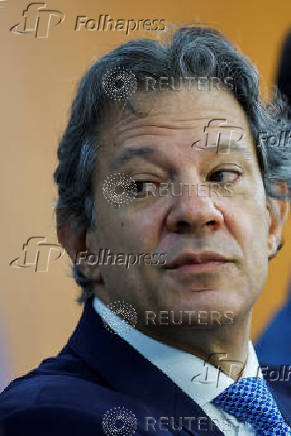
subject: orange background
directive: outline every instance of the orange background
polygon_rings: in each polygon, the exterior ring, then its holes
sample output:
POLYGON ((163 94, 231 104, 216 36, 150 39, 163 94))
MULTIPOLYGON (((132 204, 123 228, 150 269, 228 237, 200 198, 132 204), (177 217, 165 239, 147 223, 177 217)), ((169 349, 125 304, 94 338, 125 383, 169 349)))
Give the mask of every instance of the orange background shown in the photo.
MULTIPOLYGON (((256 63, 261 74, 262 88, 266 96, 274 80, 281 42, 290 26, 291 8, 290 0, 271 1, 261 0, 164 0, 143 2, 108 0, 103 2, 90 0, 49 0, 46 8, 61 10, 65 16, 65 21, 56 27, 53 22, 47 38, 38 39, 31 33, 17 35, 8 30, 23 20, 22 13, 29 3, 18 0, 0 1, 1 65, 1 101, 2 138, 1 154, 2 220, 1 281, 0 292, 2 340, 4 336, 4 350, 9 363, 8 379, 23 374, 38 364, 41 359, 56 354, 68 338, 80 315, 81 309, 75 301, 80 292, 70 277, 69 259, 65 256, 50 264, 48 272, 34 272, 33 268, 12 268, 8 263, 22 253, 22 245, 32 236, 45 236, 48 243, 57 243, 52 202, 56 200, 56 190, 52 181, 52 174, 56 166, 57 143, 66 121, 71 101, 78 79, 95 59, 127 39, 137 37, 156 37, 157 32, 133 32, 127 36, 123 32, 73 31, 77 14, 95 18, 100 14, 109 14, 112 18, 165 19, 167 24, 199 21, 218 28, 237 45, 256 63)), ((284 232, 286 245, 276 259, 271 262, 268 283, 255 308, 252 335, 255 340, 274 312, 284 303, 290 262, 291 230, 290 216, 284 232)))

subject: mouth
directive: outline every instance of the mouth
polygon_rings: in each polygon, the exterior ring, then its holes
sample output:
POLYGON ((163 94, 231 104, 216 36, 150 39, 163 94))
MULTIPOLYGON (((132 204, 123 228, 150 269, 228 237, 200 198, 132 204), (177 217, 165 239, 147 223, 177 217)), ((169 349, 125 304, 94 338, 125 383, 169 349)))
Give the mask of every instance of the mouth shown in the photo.
POLYGON ((178 257, 168 264, 165 265, 165 269, 170 271, 179 272, 195 272, 212 271, 234 261, 234 260, 224 256, 220 253, 205 251, 206 252, 186 253, 178 257))

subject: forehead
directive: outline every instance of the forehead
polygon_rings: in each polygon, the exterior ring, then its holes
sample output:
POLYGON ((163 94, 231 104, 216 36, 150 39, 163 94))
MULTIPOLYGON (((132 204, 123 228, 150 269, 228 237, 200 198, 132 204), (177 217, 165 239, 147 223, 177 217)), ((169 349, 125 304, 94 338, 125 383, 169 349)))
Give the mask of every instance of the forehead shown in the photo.
POLYGON ((201 137, 208 124, 208 133, 214 133, 220 124, 233 126, 243 132, 244 139, 243 144, 247 146, 254 156, 254 146, 246 114, 238 102, 232 94, 224 90, 200 91, 189 91, 185 89, 178 91, 174 91, 151 93, 137 93, 132 102, 132 110, 124 104, 117 103, 110 106, 101 129, 100 142, 106 145, 107 153, 109 157, 118 150, 130 146, 138 146, 146 141, 161 145, 170 139, 173 145, 178 146, 186 144, 193 139, 201 137), (221 120, 210 123, 210 120, 221 120))

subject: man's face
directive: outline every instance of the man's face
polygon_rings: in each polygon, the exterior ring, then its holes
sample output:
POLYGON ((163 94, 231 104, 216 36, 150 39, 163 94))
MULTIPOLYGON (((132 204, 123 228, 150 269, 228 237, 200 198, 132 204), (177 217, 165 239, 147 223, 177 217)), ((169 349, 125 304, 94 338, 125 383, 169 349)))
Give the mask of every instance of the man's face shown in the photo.
POLYGON ((183 91, 159 93, 154 96, 138 95, 139 103, 149 115, 139 118, 130 111, 113 112, 106 118, 100 141, 101 146, 94 184, 97 221, 97 231, 87 233, 87 249, 94 253, 106 248, 115 254, 167 253, 166 265, 151 265, 143 261, 128 268, 122 265, 104 265, 91 267, 99 268, 104 282, 94 290, 106 303, 120 301, 131 303, 139 314, 145 311, 216 311, 223 313, 231 311, 233 317, 247 313, 263 288, 267 276, 268 256, 268 233, 269 223, 264 190, 255 150, 246 117, 243 110, 233 96, 224 91, 200 92, 183 91), (138 191, 142 193, 150 185, 156 188, 167 182, 170 189, 161 195, 139 195, 125 206, 115 207, 105 199, 102 189, 105 178, 114 173, 128 175, 137 182, 138 191), (228 153, 209 144, 206 148, 204 128, 211 119, 227 120, 227 124, 243 129, 243 138, 231 146, 228 153), (185 188, 182 195, 177 195, 182 186, 194 185, 189 196, 189 188, 185 188), (227 189, 219 188, 220 184, 227 183, 227 189))

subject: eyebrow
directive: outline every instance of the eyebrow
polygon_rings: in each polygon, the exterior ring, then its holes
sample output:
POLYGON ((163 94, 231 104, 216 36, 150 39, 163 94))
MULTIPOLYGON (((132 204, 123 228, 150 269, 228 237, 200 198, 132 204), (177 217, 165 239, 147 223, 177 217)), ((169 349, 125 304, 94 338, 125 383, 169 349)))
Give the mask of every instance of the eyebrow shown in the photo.
POLYGON ((141 148, 128 148, 120 152, 113 160, 111 164, 111 168, 112 170, 116 170, 118 169, 136 157, 142 157, 152 155, 155 153, 155 149, 148 147, 143 147, 141 148))
MULTIPOLYGON (((153 148, 149 147, 136 148, 130 147, 121 151, 112 161, 110 166, 112 171, 115 171, 119 169, 131 160, 137 157, 147 157, 152 155, 157 154, 157 150, 153 148)), ((253 158, 253 155, 249 148, 241 145, 239 146, 231 141, 229 148, 230 152, 241 152, 247 160, 248 159, 253 158)), ((217 150, 217 146, 216 145, 212 146, 207 146, 203 149, 210 152, 217 150)), ((220 145, 223 147, 229 146, 223 140, 220 145)), ((230 153, 228 153, 220 153, 226 155, 230 153)), ((214 154, 219 154, 219 150, 218 152, 214 154)))

